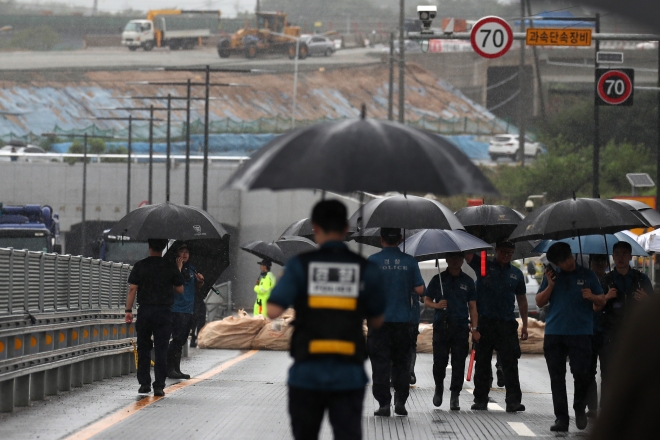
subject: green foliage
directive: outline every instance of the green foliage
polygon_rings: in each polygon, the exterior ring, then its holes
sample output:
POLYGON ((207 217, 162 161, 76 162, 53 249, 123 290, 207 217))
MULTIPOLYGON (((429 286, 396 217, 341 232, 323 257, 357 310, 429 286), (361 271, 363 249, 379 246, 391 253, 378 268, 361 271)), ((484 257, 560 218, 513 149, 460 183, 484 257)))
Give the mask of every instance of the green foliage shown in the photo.
POLYGON ((63 140, 59 138, 50 136, 45 136, 47 137, 43 137, 39 144, 39 146, 47 152, 49 152, 52 150, 52 146, 57 143, 63 142, 63 140))
POLYGON ((41 26, 43 27, 29 28, 20 30, 15 32, 8 44, 9 47, 18 49, 29 50, 47 51, 53 49, 60 39, 59 35, 50 26, 41 26))
MULTIPOLYGON (((128 150, 126 147, 120 146, 110 146, 107 150, 107 154, 128 154, 128 150)), ((107 158, 103 160, 105 161, 103 162, 117 163, 125 163, 127 159, 119 158, 107 158)))
MULTIPOLYGON (((103 154, 111 151, 106 151, 106 142, 102 139, 88 138, 87 147, 87 154, 103 154)), ((68 153, 75 154, 84 154, 84 144, 82 140, 76 138, 72 143, 68 150, 68 153)), ((83 158, 74 158, 70 157, 63 160, 72 165, 78 162, 83 162, 83 158)), ((92 160, 88 157, 87 161, 88 163, 92 160)))

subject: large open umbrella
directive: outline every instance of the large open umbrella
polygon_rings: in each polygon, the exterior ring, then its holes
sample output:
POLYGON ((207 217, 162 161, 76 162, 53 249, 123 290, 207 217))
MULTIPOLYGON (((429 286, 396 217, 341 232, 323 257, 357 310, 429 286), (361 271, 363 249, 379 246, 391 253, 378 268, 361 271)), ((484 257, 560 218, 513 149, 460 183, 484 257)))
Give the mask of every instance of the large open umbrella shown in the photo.
MULTIPOLYGON (((354 241, 358 243, 365 244, 375 247, 382 248, 380 234, 381 228, 367 228, 348 235, 346 241, 354 241)), ((421 231, 421 229, 406 229, 405 231, 404 240, 421 231)))
MULTIPOLYGON (((222 239, 206 239, 185 241, 190 251, 190 258, 189 262, 194 266, 196 270, 204 276, 204 288, 208 292, 217 281, 225 269, 230 266, 229 251, 229 234, 222 239)), ((172 261, 175 261, 177 255, 176 251, 183 241, 177 240, 170 245, 165 256, 172 261)))
POLYGON ((364 105, 361 118, 322 123, 294 130, 272 140, 252 156, 250 160, 242 164, 226 185, 230 188, 247 190, 263 188, 276 190, 289 189, 319 189, 344 193, 359 191, 382 193, 390 191, 432 193, 440 195, 479 194, 497 194, 496 189, 472 161, 455 146, 441 136, 398 123, 365 118, 364 105))
POLYGON ((314 241, 314 234, 310 218, 305 218, 295 222, 288 227, 286 229, 281 235, 280 238, 284 237, 299 236, 314 241))
MULTIPOLYGON (((447 253, 458 252, 464 252, 469 253, 481 251, 492 248, 492 246, 484 241, 462 230, 453 230, 425 229, 415 234, 405 241, 405 252, 413 256, 418 261, 423 261, 444 258, 447 253)), ((404 243, 399 246, 403 249, 404 243)))
POLYGON ((275 243, 281 250, 286 261, 290 258, 299 254, 312 251, 317 250, 318 246, 312 241, 301 236, 285 236, 279 238, 275 243))
POLYGON ((206 212, 194 206, 180 205, 168 202, 160 204, 144 206, 131 211, 112 227, 108 234, 113 235, 125 240, 142 241, 155 238, 180 240, 221 239, 228 235, 226 231, 218 221, 206 212))
POLYGON ((654 228, 660 226, 660 214, 650 206, 644 203, 635 200, 627 199, 611 199, 615 202, 623 205, 633 212, 633 213, 643 220, 648 223, 648 225, 654 228))
POLYGON ((632 248, 632 255, 639 256, 648 256, 647 252, 639 245, 635 239, 622 232, 613 234, 601 235, 588 235, 580 237, 580 240, 576 237, 565 238, 557 241, 551 240, 541 240, 534 249, 534 252, 546 253, 550 246, 556 242, 563 242, 570 245, 572 253, 576 254, 580 254, 580 244, 584 254, 602 254, 611 255, 613 252, 613 247, 616 242, 623 241, 629 243, 632 248))
POLYGON ((437 201, 421 197, 398 195, 371 200, 356 211, 349 220, 349 227, 354 231, 364 228, 387 227, 409 229, 463 229, 463 226, 450 209, 437 201))
POLYGON ((465 207, 455 213, 457 218, 463 225, 467 232, 489 243, 494 243, 499 240, 504 238, 508 238, 525 216, 513 209, 502 205, 481 205, 479 206, 465 207))
POLYGON ((241 249, 258 257, 264 259, 268 259, 277 264, 283 266, 286 260, 286 259, 280 247, 273 242, 266 242, 259 240, 249 242, 240 246, 241 249))

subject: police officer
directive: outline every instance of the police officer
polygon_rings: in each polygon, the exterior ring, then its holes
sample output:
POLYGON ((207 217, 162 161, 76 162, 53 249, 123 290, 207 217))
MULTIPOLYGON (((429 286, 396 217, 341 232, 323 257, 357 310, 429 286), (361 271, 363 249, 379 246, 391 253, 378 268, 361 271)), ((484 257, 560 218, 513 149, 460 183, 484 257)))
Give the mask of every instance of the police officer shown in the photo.
POLYGON ((464 261, 464 256, 462 252, 447 254, 446 260, 448 267, 442 274, 434 276, 427 287, 424 302, 425 306, 435 309, 433 328, 433 375, 435 383, 435 392, 433 398, 433 404, 437 407, 441 406, 443 397, 444 381, 450 350, 452 367, 450 410, 460 410, 459 395, 463 385, 463 375, 465 367, 465 360, 469 351, 469 333, 472 332, 473 341, 478 342, 481 336, 478 331, 477 296, 473 280, 460 269, 464 261), (440 276, 442 280, 440 285, 440 276))
POLYGON ((187 244, 183 243, 178 247, 177 252, 176 264, 184 280, 184 291, 182 295, 174 294, 174 303, 171 308, 172 314, 172 338, 169 345, 167 356, 168 356, 167 377, 174 379, 189 379, 190 376, 181 372, 180 367, 183 346, 187 341, 190 331, 193 325, 193 318, 195 295, 195 287, 201 288, 204 282, 204 278, 202 274, 198 273, 193 265, 189 263, 190 256, 190 252, 187 244))
POLYGON ((575 384, 574 389, 574 402, 575 420, 577 428, 581 430, 586 429, 588 421, 585 411, 591 379, 590 371, 594 305, 600 307, 604 302, 603 292, 599 281, 594 272, 577 264, 568 243, 556 242, 549 248, 546 255, 548 260, 559 268, 559 272, 548 266, 536 298, 537 307, 543 307, 548 303, 544 341, 544 353, 550 377, 554 411, 556 420, 549 430, 559 432, 567 432, 569 427, 569 414, 565 380, 567 355, 575 384))
MULTIPOLYGON (((592 346, 590 367, 591 383, 587 398, 587 417, 596 417, 599 405, 598 402, 598 387, 596 379, 599 357, 602 364, 602 351, 604 335, 601 321, 602 311, 594 311, 593 324, 592 346)), ((604 292, 607 291, 607 287, 603 285, 603 280, 606 274, 606 270, 608 266, 608 255, 600 254, 591 254, 589 257, 589 264, 590 268, 601 282, 601 286, 604 292)), ((602 378, 601 380, 601 390, 602 388, 602 378)))
MULTIPOLYGON (((603 278, 603 284, 609 289, 605 296, 606 304, 602 307, 596 307, 596 310, 603 310, 601 321, 604 331, 601 361, 602 389, 605 390, 610 379, 608 370, 613 356, 613 348, 623 323, 630 310, 647 300, 649 295, 653 294, 652 284, 647 276, 639 271, 631 268, 630 263, 632 259, 632 247, 628 242, 619 241, 613 245, 613 257, 615 268, 603 278)), ((602 395, 607 395, 606 391, 602 391, 602 395)))
POLYGON ((255 316, 260 315, 267 316, 267 302, 272 290, 276 284, 276 278, 272 272, 270 271, 272 264, 271 260, 265 258, 259 263, 261 273, 255 284, 254 290, 257 296, 256 299, 253 312, 255 316))
POLYGON ((316 439, 327 408, 335 439, 361 439, 362 413, 365 388, 368 381, 364 365, 367 354, 362 322, 366 317, 369 328, 375 328, 382 324, 386 304, 382 294, 382 285, 377 267, 348 249, 344 241, 348 228, 346 207, 337 200, 326 200, 318 203, 313 209, 311 219, 319 250, 296 256, 288 261, 283 277, 273 291, 268 302, 268 317, 275 320, 287 308, 293 304, 296 315, 290 351, 295 361, 289 372, 289 410, 293 434, 296 439, 316 439))
POLYGON ((368 332, 367 342, 372 369, 373 387, 373 394, 379 405, 379 409, 374 412, 375 416, 390 416, 390 372, 395 393, 395 414, 400 415, 407 415, 405 404, 409 394, 410 377, 411 345, 410 325, 412 309, 411 294, 422 295, 425 289, 424 281, 421 275, 417 261, 411 256, 402 252, 398 246, 402 240, 401 230, 397 228, 380 228, 382 251, 369 257, 369 261, 377 264, 380 269, 387 305, 384 325, 378 329, 373 329, 368 332))
POLYGON ((151 350, 155 347, 155 378, 153 385, 154 396, 164 396, 164 391, 167 369, 167 352, 169 340, 171 333, 171 307, 174 301, 173 293, 182 294, 184 290, 184 281, 180 271, 174 263, 162 258, 162 252, 169 241, 165 239, 149 239, 149 256, 135 264, 128 278, 129 288, 127 296, 125 322, 129 323, 133 322, 132 307, 137 295, 138 311, 138 319, 136 325, 138 360, 137 377, 140 384, 139 393, 144 394, 151 392, 151 350))
POLYGON ((515 244, 505 238, 496 244, 494 261, 487 260, 485 264, 485 275, 481 271, 481 257, 474 254, 469 262, 477 274, 477 303, 480 340, 476 346, 474 403, 471 410, 487 410, 489 392, 492 381, 492 358, 493 350, 497 350, 501 361, 506 391, 506 412, 525 411, 525 406, 521 404, 522 394, 520 387, 518 369, 518 360, 521 354, 517 331, 518 325, 514 312, 514 301, 517 301, 522 322, 521 339, 526 340, 528 336, 527 324, 528 310, 524 277, 521 270, 510 264, 515 250, 515 244))

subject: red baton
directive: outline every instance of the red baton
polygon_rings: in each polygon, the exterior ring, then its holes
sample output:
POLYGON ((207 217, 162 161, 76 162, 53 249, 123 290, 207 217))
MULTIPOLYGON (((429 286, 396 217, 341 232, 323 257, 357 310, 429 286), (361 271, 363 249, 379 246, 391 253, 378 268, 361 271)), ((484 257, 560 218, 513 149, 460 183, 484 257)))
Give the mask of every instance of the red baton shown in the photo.
POLYGON ((475 345, 474 341, 473 344, 469 363, 468 370, 466 378, 466 381, 471 381, 476 352, 475 345))

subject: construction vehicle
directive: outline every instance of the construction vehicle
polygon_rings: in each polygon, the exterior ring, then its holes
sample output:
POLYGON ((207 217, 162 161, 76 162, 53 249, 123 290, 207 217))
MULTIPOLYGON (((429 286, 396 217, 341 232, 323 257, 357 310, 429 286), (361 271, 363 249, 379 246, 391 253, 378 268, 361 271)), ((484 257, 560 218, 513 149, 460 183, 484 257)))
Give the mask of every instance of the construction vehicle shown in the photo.
POLYGON ((150 10, 147 14, 147 19, 130 20, 122 33, 122 45, 127 46, 129 50, 134 51, 141 47, 147 52, 156 47, 163 47, 168 46, 171 50, 184 49, 188 50, 192 49, 197 45, 202 45, 204 40, 211 35, 211 27, 216 31, 219 27, 219 22, 221 15, 221 11, 182 10, 174 9, 166 9, 162 10, 150 10), (209 20, 200 20, 199 15, 211 16, 209 20))
MULTIPOLYGON (((287 20, 287 14, 280 12, 256 12, 256 28, 251 28, 246 20, 246 27, 239 30, 228 38, 220 40, 217 47, 218 54, 222 58, 227 58, 232 54, 243 54, 247 58, 254 58, 260 53, 285 53, 293 60, 296 55, 296 42, 301 36, 301 27, 290 25, 287 20)), ((301 41, 298 48, 298 59, 305 59, 309 53, 309 49, 305 43, 301 41)))
POLYGON ((0 202, 0 248, 10 248, 33 251, 61 253, 59 216, 53 212, 52 206, 44 205, 4 206, 0 202))
POLYGON ((103 231, 103 236, 99 241, 98 252, 98 258, 104 261, 120 262, 133 265, 138 261, 148 257, 149 255, 148 244, 144 242, 131 241, 129 237, 118 237, 114 235, 109 235, 110 228, 103 231))

